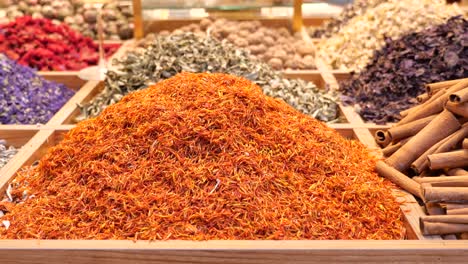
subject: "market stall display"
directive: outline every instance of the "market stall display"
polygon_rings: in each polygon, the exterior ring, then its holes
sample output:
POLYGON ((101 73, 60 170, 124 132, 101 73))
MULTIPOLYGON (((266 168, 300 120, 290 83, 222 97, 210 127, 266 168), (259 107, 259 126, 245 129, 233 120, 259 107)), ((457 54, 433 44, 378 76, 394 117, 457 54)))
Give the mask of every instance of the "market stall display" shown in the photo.
POLYGON ((324 60, 328 65, 334 69, 359 72, 364 69, 371 60, 375 52, 381 49, 385 44, 385 38, 396 39, 406 34, 422 31, 427 27, 445 23, 449 17, 464 14, 461 10, 453 6, 446 5, 445 1, 441 0, 391 0, 375 7, 367 9, 363 14, 353 18, 338 32, 328 38, 321 39, 317 46, 317 56, 324 60))
POLYGON ((72 97, 75 92, 65 87, 65 85, 46 80, 40 76, 33 69, 17 64, 0 53, 0 124, 46 124, 58 110, 72 97))
MULTIPOLYGON (((76 263, 101 261, 115 263, 180 262, 218 263, 230 258, 233 262, 262 263, 345 261, 375 264, 382 261, 429 263, 433 262, 464 263, 468 254, 468 244, 449 239, 468 239, 466 195, 467 167, 466 107, 468 95, 466 84, 466 17, 454 17, 459 10, 436 1, 359 1, 322 28, 323 41, 345 34, 343 53, 350 64, 359 63, 364 50, 375 50, 365 67, 351 74, 347 66, 336 70, 318 53, 308 35, 290 34, 288 19, 275 17, 272 7, 245 11, 250 17, 236 16, 237 22, 222 19, 226 12, 205 11, 209 19, 179 17, 185 10, 153 10, 142 32, 155 32, 141 41, 109 42, 123 44, 112 57, 117 58, 105 82, 84 78, 75 67, 59 72, 48 66, 53 61, 73 64, 80 60, 59 51, 54 39, 59 33, 40 32, 37 40, 20 37, 24 43, 9 45, 4 53, 20 54, 47 35, 46 46, 55 57, 42 56, 43 50, 26 59, 41 65, 34 74, 65 85, 77 92, 43 122, 0 124, 0 260, 6 263, 76 263), (398 29, 409 30, 386 38, 382 47, 371 43, 393 23, 398 29), (388 9, 387 19, 382 17, 383 12, 367 13, 383 5, 396 5, 405 2, 412 7, 388 9), (372 134, 376 132, 387 162, 380 161, 379 150, 372 134), (368 37, 365 32, 381 23, 368 37), (405 10, 405 18, 399 17, 398 11, 405 10), (437 24, 430 29, 421 27, 432 23, 437 24), (351 27, 352 20, 362 24, 351 27), (422 105, 412 109, 416 101, 422 105)), ((26 0, 28 7, 18 1, 22 10, 33 11, 37 3, 47 11, 49 22, 29 28, 59 26, 62 20, 78 32, 90 34, 94 29, 96 11, 88 4, 79 12, 73 1, 26 0), (67 12, 70 2, 74 8, 72 15, 60 17, 67 12)), ((6 81, 0 80, 0 109, 11 99, 10 109, 48 97, 49 91, 29 93, 23 101, 5 83, 43 85, 43 79, 24 78, 21 70, 14 70, 15 74, 6 81), (9 97, 2 98, 2 88, 9 97)), ((121 28, 131 37, 131 22, 118 22, 113 13, 107 14, 115 24, 107 24, 107 39, 114 39, 121 28)), ((304 25, 316 24, 325 17, 306 17, 304 25)), ((39 112, 15 110, 10 119, 39 112)), ((190 15, 201 14, 200 10, 190 10, 190 15)), ((60 100, 41 104, 50 107, 60 100)), ((32 17, 43 17, 42 9, 32 17)), ((7 38, 22 35, 14 31, 7 38)), ((57 98, 61 92, 51 92, 57 98)))
POLYGON ((96 116, 106 107, 118 101, 126 94, 136 90, 145 88, 150 84, 169 78, 182 71, 193 72, 222 72, 244 77, 261 86, 265 94, 283 100, 301 112, 324 121, 331 121, 338 117, 337 105, 333 96, 324 91, 319 89, 312 83, 297 79, 286 79, 268 65, 250 57, 248 52, 238 48, 226 41, 220 41, 191 33, 182 33, 178 35, 161 36, 155 39, 151 39, 151 43, 145 48, 138 48, 135 52, 131 52, 124 58, 116 62, 116 71, 110 71, 107 76, 105 89, 87 104, 82 105, 82 114, 77 121, 96 116))
POLYGON ((339 87, 343 95, 341 100, 347 104, 355 105, 356 110, 364 120, 378 123, 395 122, 400 119, 399 112, 414 106, 418 102, 414 99, 425 92, 425 84, 446 80, 468 77, 468 49, 467 45, 468 21, 459 15, 450 19, 445 23, 427 29, 418 33, 411 33, 394 40, 388 38, 385 40, 386 44, 380 51, 376 52, 370 63, 359 73, 352 74, 350 79, 342 82, 339 87))

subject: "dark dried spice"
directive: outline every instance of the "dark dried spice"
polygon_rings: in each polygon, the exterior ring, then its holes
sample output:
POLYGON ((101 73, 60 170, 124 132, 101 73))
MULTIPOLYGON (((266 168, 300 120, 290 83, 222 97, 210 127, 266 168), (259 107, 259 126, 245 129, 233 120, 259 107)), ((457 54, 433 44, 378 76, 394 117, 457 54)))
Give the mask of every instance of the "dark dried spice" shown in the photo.
POLYGON ((311 37, 315 38, 328 37, 332 36, 336 32, 340 30, 342 26, 346 25, 349 20, 356 16, 364 13, 368 9, 376 6, 388 0, 357 0, 350 4, 346 5, 338 16, 334 17, 329 21, 325 22, 325 24, 318 28, 313 28, 309 29, 311 37))
MULTIPOLYGON (((9 57, 17 61, 21 64, 42 71, 52 71, 79 70, 93 65, 97 65, 99 57, 98 52, 98 45, 94 43, 91 38, 82 36, 80 33, 74 31, 64 23, 58 25, 47 19, 34 19, 30 17, 20 17, 14 21, 6 24, 0 25, 0 53, 4 53, 9 57)), ((110 56, 119 48, 118 44, 105 45, 106 56, 110 56)))
POLYGON ((340 89, 344 95, 343 101, 349 104, 357 104, 356 108, 363 118, 368 121, 373 121, 377 123, 394 122, 400 119, 399 112, 413 106, 417 103, 413 98, 425 92, 424 84, 468 77, 468 48, 465 43, 468 36, 468 21, 460 16, 449 19, 446 23, 428 29, 423 32, 408 34, 397 40, 386 39, 386 44, 383 49, 375 53, 371 63, 359 74, 352 74, 351 79, 342 83, 340 89))
POLYGON ((282 101, 265 96, 259 87, 246 79, 224 74, 205 74, 182 73, 152 87, 129 94, 118 103, 108 107, 99 117, 81 122, 67 134, 61 143, 49 150, 38 166, 21 171, 11 186, 11 199, 0 203, 0 210, 8 211, 2 220, 11 223, 8 229, 0 226, 0 239, 126 239, 163 240, 172 239, 195 240, 222 239, 402 239, 404 235, 401 211, 390 190, 391 184, 374 173, 375 161, 361 143, 344 139, 338 133, 321 122, 300 113, 282 101))
POLYGON ((0 53, 0 124, 35 124, 48 122, 57 111, 73 96, 74 92, 61 84, 46 80, 37 74, 34 70, 16 63, 0 53))

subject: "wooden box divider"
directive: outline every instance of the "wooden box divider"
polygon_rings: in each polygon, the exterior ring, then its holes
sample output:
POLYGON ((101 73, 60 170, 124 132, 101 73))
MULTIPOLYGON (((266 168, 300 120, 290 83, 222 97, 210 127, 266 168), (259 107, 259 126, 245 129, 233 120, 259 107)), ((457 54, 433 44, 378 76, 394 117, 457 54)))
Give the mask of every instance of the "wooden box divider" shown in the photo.
MULTIPOLYGON (((148 20, 144 21, 144 29, 145 35, 152 33, 156 33, 167 30, 168 31, 172 31, 181 27, 191 24, 200 22, 202 18, 184 18, 178 19, 172 18, 174 19, 170 19, 148 20)), ((251 17, 245 17, 245 16, 241 19, 231 19, 234 20, 244 21, 251 20, 258 20, 263 26, 270 27, 281 27, 292 28, 292 18, 284 18, 264 17, 260 18, 256 15, 251 17)), ((326 21, 330 19, 326 17, 304 17, 303 22, 304 26, 314 26, 316 27, 322 25, 326 21)))

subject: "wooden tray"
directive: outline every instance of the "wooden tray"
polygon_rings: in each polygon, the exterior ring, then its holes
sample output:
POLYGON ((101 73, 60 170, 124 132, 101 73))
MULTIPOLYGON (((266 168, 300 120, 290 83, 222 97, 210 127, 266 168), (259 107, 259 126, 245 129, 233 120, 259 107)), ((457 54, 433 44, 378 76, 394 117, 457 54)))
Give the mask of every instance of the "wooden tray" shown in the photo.
MULTIPOLYGON (((401 209, 404 214, 405 225, 407 230, 407 240, 381 241, 346 240, 330 241, 303 240, 297 241, 254 241, 250 240, 212 241, 152 241, 72 240, 0 240, 0 255, 3 263, 90 263, 98 261, 102 263, 229 263, 321 263, 326 262, 375 263, 380 261, 397 263, 404 262, 424 263, 429 262, 464 262, 468 256, 468 243, 461 241, 453 241, 441 240, 441 236, 422 236, 419 230, 418 223, 419 218, 423 213, 421 208, 411 195, 399 190, 395 190, 395 198, 402 202, 401 209)), ((30 165, 43 156, 49 148, 59 143, 65 133, 71 129, 74 125, 46 125, 33 132, 25 132, 23 141, 27 141, 27 137, 35 132, 34 136, 21 150, 21 154, 16 155, 0 172, 0 189, 2 193, 21 167, 30 165)), ((360 140, 369 136, 364 131, 370 132, 365 127, 353 128, 351 124, 334 124, 336 130, 346 138, 360 140)), ((15 127, 8 131, 0 131, 0 136, 8 138, 16 138, 8 133, 17 134, 15 127)), ((371 141, 367 138, 366 145, 371 141)))

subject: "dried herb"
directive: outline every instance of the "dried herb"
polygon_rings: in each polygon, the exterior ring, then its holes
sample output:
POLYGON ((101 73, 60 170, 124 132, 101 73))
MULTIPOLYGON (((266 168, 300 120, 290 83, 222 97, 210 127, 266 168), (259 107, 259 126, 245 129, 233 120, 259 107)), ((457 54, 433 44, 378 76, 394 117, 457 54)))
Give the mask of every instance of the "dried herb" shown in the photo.
MULTIPOLYGON (((180 34, 186 32, 194 32, 195 34, 204 35, 206 31, 212 37, 220 41, 226 39, 235 46, 240 48, 247 49, 255 58, 268 63, 274 70, 289 69, 315 69, 314 48, 303 41, 301 33, 299 32, 293 35, 287 28, 283 27, 278 28, 262 26, 261 21, 235 21, 224 19, 217 19, 213 20, 206 18, 201 20, 199 24, 191 24, 174 30, 172 34, 180 34)), ((156 35, 147 37, 151 44, 156 35)), ((170 33, 166 31, 159 34, 166 35, 170 33)))
POLYGON ((387 37, 385 47, 375 54, 371 63, 360 74, 353 74, 351 79, 342 83, 339 87, 344 95, 342 100, 350 104, 355 103, 362 117, 366 120, 381 123, 398 121, 400 117, 399 112, 415 105, 417 101, 412 98, 425 92, 424 85, 430 83, 468 77, 468 21, 460 16, 449 19, 447 23, 431 28, 419 33, 412 33, 404 36, 400 39, 393 41, 387 37))
POLYGON ((342 27, 348 23, 348 21, 356 16, 361 15, 366 11, 366 9, 374 7, 388 0, 356 0, 351 4, 346 5, 338 16, 334 17, 329 21, 325 22, 323 26, 316 28, 310 28, 309 31, 311 37, 316 38, 327 37, 331 37, 335 33, 339 31, 342 27))
MULTIPOLYGON (((6 24, 0 25, 0 52, 17 61, 23 65, 29 66, 35 69, 44 71, 55 70, 53 71, 75 70, 79 70, 92 65, 97 65, 99 57, 98 52, 98 45, 94 43, 92 39, 87 37, 83 37, 80 33, 74 31, 65 24, 61 24, 57 25, 46 19, 34 19, 30 17, 21 17, 12 22, 6 24)), ((105 51, 108 57, 118 49, 118 44, 105 45, 105 51)))
POLYGON ((404 234, 401 211, 390 190, 391 184, 378 177, 374 171, 375 161, 360 142, 346 140, 323 123, 300 113, 282 101, 265 96, 259 87, 246 79, 224 74, 203 74, 183 73, 146 89, 132 93, 116 104, 107 108, 100 116, 80 123, 66 135, 62 142, 48 151, 36 167, 20 171, 10 188, 12 202, 4 201, 0 206, 7 214, 1 219, 10 223, 9 229, 0 226, 0 239, 145 239, 156 240, 175 239, 194 240, 217 239, 402 239, 404 234))
POLYGON ((35 124, 48 122, 57 111, 73 96, 74 92, 61 84, 45 80, 33 70, 27 67, 19 65, 0 53, 0 124, 35 124))
POLYGON ((450 17, 463 13, 456 8, 445 3, 445 0, 392 0, 375 7, 367 9, 365 13, 350 20, 348 24, 331 37, 320 41, 317 46, 317 53, 325 62, 335 69, 351 71, 361 71, 370 62, 375 51, 381 49, 385 44, 385 37, 396 39, 406 34, 421 31, 428 27, 445 23, 450 17))
POLYGON ((0 169, 6 165, 9 160, 13 158, 13 157, 18 151, 13 146, 7 147, 6 142, 5 140, 1 140, 0 138, 0 169))
POLYGON ((332 96, 320 90, 312 83, 297 79, 286 79, 281 77, 280 73, 274 71, 266 64, 251 58, 247 51, 238 49, 226 41, 219 42, 213 39, 195 35, 191 33, 159 37, 150 45, 146 48, 141 48, 137 51, 129 53, 127 57, 117 62, 118 71, 110 71, 107 76, 105 90, 82 108, 82 113, 78 120, 96 116, 107 106, 120 100, 123 95, 136 90, 145 88, 149 85, 163 79, 171 77, 182 71, 191 72, 222 72, 245 77, 260 85, 266 95, 282 99, 295 108, 304 113, 324 121, 330 121, 337 118, 337 106, 332 96))
MULTIPOLYGON (((96 24, 97 16, 97 11, 91 4, 86 4, 81 0, 36 0, 32 1, 24 0, 12 0, 5 12, 10 21, 26 15, 36 18, 47 18, 59 22, 63 22, 70 26, 75 31, 80 32, 84 35, 92 38, 97 39, 97 28, 96 24)), ((120 1, 113 1, 103 6, 104 38, 114 40, 125 39, 129 39, 133 37, 133 26, 131 4, 120 1)))

